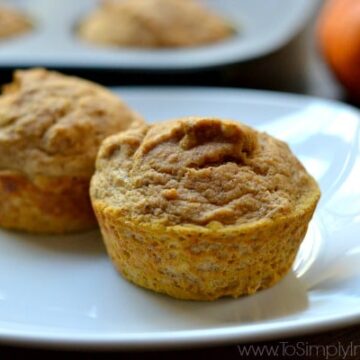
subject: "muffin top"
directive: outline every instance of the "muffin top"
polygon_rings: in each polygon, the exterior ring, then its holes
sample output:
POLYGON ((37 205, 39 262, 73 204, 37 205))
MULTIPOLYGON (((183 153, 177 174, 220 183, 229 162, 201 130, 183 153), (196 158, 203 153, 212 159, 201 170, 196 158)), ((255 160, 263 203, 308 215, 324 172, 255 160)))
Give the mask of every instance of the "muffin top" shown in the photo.
POLYGON ((93 13, 80 24, 79 35, 87 41, 99 44, 142 47, 182 47, 193 46, 220 41, 232 35, 234 31, 225 21, 193 0, 128 0, 122 1, 108 0, 103 2, 102 6, 93 13))
POLYGON ((25 15, 14 9, 9 8, 1 6, 0 9, 0 38, 5 38, 20 34, 29 31, 32 27, 30 20, 25 15))
POLYGON ((142 119, 135 114, 117 97, 102 87, 88 81, 40 69, 34 69, 25 71, 16 71, 12 83, 4 87, 3 93, 0 97, 0 170, 13 170, 22 172, 30 176, 34 175, 57 176, 91 176, 94 170, 96 156, 99 146, 103 139, 112 134, 143 123, 142 119))
POLYGON ((317 184, 291 152, 286 144, 264 133, 260 133, 238 122, 213 118, 202 118, 190 117, 166 122, 131 130, 110 137, 102 144, 97 161, 97 170, 92 181, 91 194, 94 201, 100 201, 109 209, 116 211, 117 215, 145 222, 159 222, 166 226, 183 224, 206 225, 213 223, 219 223, 225 225, 236 225, 289 214, 301 205, 302 198, 315 191, 319 194, 317 184))

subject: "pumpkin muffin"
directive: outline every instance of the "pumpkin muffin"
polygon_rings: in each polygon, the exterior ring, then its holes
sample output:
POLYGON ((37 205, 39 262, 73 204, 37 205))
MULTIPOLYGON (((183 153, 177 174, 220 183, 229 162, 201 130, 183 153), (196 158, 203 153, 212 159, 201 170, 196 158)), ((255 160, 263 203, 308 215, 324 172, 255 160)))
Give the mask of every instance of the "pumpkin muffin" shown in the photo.
POLYGON ((88 193, 90 179, 94 171, 96 154, 103 139, 110 135, 143 123, 141 119, 126 106, 122 101, 102 87, 82 79, 40 69, 16 71, 12 83, 4 87, 3 93, 0 97, 0 227, 39 233, 62 233, 90 229, 97 225, 92 209, 88 193))
POLYGON ((18 11, 14 9, 1 6, 0 9, 0 39, 3 39, 19 35, 27 32, 31 30, 32 26, 31 21, 27 17, 27 16, 18 11))
POLYGON ((108 0, 103 2, 101 7, 88 16, 80 25, 78 30, 80 37, 89 42, 102 45, 130 47, 161 48, 184 47, 190 47, 219 42, 233 35, 233 30, 226 21, 202 6, 195 0, 128 0, 122 1, 108 0))
POLYGON ((127 131, 110 137, 104 141, 98 154, 96 172, 91 183, 91 198, 108 252, 116 266, 124 277, 141 286, 182 299, 211 300, 224 296, 236 297, 270 287, 281 279, 290 269, 320 196, 318 185, 292 153, 287 145, 265 133, 258 132, 238 122, 213 118, 185 118, 127 131))

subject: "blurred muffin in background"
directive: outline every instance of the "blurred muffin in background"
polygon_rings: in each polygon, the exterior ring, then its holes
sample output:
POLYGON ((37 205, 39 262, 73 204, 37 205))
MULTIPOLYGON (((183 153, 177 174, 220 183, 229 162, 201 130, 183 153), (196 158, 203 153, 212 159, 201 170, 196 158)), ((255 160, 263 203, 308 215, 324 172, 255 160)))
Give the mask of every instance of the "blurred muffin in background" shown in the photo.
POLYGON ((39 233, 63 233, 93 228, 97 226, 89 198, 89 182, 94 171, 96 154, 103 139, 110 135, 143 123, 142 119, 133 112, 115 95, 98 85, 82 79, 40 69, 34 69, 25 71, 16 71, 13 82, 5 87, 0 100, 0 227, 39 233))
POLYGON ((30 19, 26 15, 22 13, 17 10, 11 8, 5 7, 1 5, 0 8, 0 39, 4 39, 25 33, 31 30, 32 26, 30 19))
POLYGON ((101 45, 129 47, 161 48, 190 47, 214 43, 224 40, 233 35, 233 29, 224 19, 210 11, 194 0, 128 0, 122 1, 108 0, 103 2, 101 7, 88 16, 80 25, 78 32, 80 37, 89 42, 101 45))

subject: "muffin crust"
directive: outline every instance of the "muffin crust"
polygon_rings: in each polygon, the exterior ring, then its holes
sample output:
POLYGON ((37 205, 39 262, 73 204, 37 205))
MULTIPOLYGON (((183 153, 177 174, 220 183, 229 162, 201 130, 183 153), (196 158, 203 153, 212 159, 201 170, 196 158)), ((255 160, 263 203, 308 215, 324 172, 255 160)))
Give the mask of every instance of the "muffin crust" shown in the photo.
MULTIPOLYGON (((226 225, 248 223, 259 219, 288 214, 294 207, 306 188, 311 182, 301 163, 293 156, 286 144, 265 134, 260 134, 244 125, 225 120, 190 118, 155 125, 137 132, 140 141, 129 146, 129 155, 120 150, 114 155, 108 155, 114 143, 127 144, 134 135, 130 133, 121 134, 107 140, 101 150, 98 161, 98 179, 100 183, 95 194, 130 217, 138 217, 145 221, 158 221, 167 226, 182 224, 206 225, 214 221, 226 225)), ((120 149, 125 145, 119 145, 120 149)))
POLYGON ((83 39, 96 44, 131 47, 150 47, 154 48, 173 47, 189 47, 218 42, 227 38, 233 34, 232 28, 221 18, 193 0, 128 0, 124 1, 108 0, 103 2, 102 7, 91 14, 80 24, 79 34, 83 39))
POLYGON ((289 271, 320 196, 318 185, 291 152, 286 144, 264 133, 260 133, 242 124, 232 121, 213 118, 185 118, 127 131, 110 137, 102 145, 98 155, 96 172, 91 183, 91 197, 107 249, 116 267, 128 279, 141 286, 182 299, 213 300, 223 296, 239 296, 252 293, 275 284, 289 271))
POLYGON ((10 85, 5 86, 0 101, 0 169, 15 170, 23 172, 30 176, 36 175, 57 176, 91 176, 94 170, 97 151, 103 139, 110 135, 141 123, 142 119, 128 108, 119 98, 100 86, 79 78, 66 76, 41 69, 36 69, 25 71, 15 71, 14 80, 10 85))
POLYGON ((51 177, 37 176, 30 179, 20 172, 0 170, 0 197, 1 201, 0 210, 0 226, 6 228, 24 230, 35 233, 65 233, 93 228, 96 224, 88 195, 89 179, 86 177, 51 177))
POLYGON ((82 79, 65 76, 55 72, 50 72, 43 69, 36 69, 25 71, 17 71, 11 84, 5 86, 0 102, 0 226, 39 232, 64 232, 89 228, 96 226, 88 195, 89 182, 94 170, 96 153, 103 139, 110 135, 142 123, 142 119, 128 108, 122 101, 102 87, 82 79), (46 222, 46 227, 44 219, 53 219, 46 222), (29 219, 25 218, 28 212, 29 219))

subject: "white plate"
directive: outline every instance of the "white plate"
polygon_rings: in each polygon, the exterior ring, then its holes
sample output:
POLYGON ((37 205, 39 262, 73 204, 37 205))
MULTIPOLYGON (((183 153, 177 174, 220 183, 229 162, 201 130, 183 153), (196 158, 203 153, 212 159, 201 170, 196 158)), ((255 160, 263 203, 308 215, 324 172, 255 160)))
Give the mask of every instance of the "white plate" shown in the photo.
POLYGON ((319 182, 322 190, 322 197, 292 272, 276 286, 252 296, 238 299, 224 299, 209 303, 201 303, 175 300, 134 286, 120 277, 111 264, 96 233, 61 237, 39 237, 0 231, 0 341, 4 342, 64 347, 81 346, 88 348, 137 348, 171 347, 245 342, 313 332, 360 321, 360 188, 359 112, 351 107, 335 102, 300 96, 263 92, 219 89, 125 88, 120 92, 128 103, 152 121, 188 115, 208 115, 239 119, 289 142, 293 150, 319 182))
MULTIPOLYGON (((12 4, 26 10, 34 19, 36 26, 35 31, 23 36, 0 42, 0 66, 16 67, 25 66, 67 67, 125 69, 174 70, 200 68, 218 66, 251 59, 266 54, 279 48, 286 43, 301 30, 312 13, 319 0, 201 0, 207 5, 230 20, 237 28, 241 28, 238 34, 228 41, 215 45, 192 49, 164 50, 111 49, 92 46, 86 44, 74 36, 74 29, 79 20, 98 4, 98 0, 11 0, 12 4)), ((10 3, 10 1, 0 0, 0 3, 10 3)))

